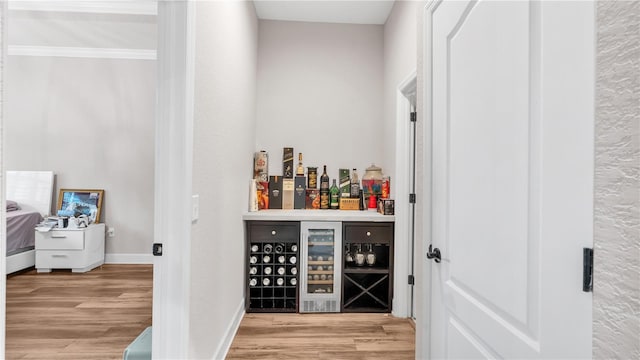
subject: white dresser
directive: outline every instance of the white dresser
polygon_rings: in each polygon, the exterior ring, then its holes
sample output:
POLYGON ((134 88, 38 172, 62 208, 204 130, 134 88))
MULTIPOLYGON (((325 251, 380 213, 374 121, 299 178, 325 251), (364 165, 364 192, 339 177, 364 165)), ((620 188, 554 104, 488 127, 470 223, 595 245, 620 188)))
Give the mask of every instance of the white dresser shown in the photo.
POLYGON ((105 239, 105 224, 91 224, 87 228, 75 229, 54 229, 48 232, 35 232, 35 250, 36 254, 35 265, 38 272, 49 272, 53 269, 72 269, 73 272, 86 272, 104 263, 105 239))

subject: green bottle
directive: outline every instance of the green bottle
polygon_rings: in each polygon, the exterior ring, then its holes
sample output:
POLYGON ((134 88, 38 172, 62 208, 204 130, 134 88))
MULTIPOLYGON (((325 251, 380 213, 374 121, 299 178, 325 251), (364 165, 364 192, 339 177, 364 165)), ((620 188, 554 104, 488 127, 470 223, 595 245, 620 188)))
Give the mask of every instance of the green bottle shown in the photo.
POLYGON ((336 179, 333 179, 333 182, 331 187, 330 188, 330 208, 333 209, 339 209, 339 188, 338 188, 336 183, 336 179))

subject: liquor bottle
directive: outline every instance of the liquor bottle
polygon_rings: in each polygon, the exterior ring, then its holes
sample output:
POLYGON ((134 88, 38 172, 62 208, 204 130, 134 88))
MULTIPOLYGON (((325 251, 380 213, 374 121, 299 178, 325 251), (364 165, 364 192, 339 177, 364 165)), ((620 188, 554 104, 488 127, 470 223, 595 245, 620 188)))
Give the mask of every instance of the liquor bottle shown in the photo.
POLYGON ((320 188, 321 190, 324 189, 329 190, 329 177, 327 174, 327 166, 325 165, 324 164, 323 173, 321 176, 320 188))
POLYGON ((353 168, 351 176, 350 195, 351 198, 358 198, 359 194, 359 190, 360 188, 358 175, 356 169, 357 168, 353 168))
POLYGON ((304 169, 302 159, 302 153, 299 153, 299 160, 296 172, 296 176, 304 176, 304 169))
POLYGON ((333 209, 338 209, 339 207, 339 188, 338 188, 336 183, 336 179, 333 179, 333 181, 332 185, 330 189, 330 208, 333 209))
POLYGON ((321 176, 320 187, 320 209, 330 209, 330 196, 329 181, 329 177, 326 172, 326 165, 324 165, 324 170, 321 176))

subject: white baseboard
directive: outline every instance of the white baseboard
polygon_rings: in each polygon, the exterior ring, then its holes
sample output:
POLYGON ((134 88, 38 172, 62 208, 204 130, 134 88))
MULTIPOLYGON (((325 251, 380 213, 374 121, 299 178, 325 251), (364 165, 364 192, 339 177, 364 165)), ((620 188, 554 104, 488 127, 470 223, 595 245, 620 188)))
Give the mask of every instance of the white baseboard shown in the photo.
POLYGON ((212 359, 225 359, 238 329, 241 321, 245 313, 245 300, 243 297, 235 313, 233 320, 229 325, 226 332, 225 331, 225 336, 220 343, 217 348, 212 359))
POLYGON ((114 253, 110 254, 105 254, 105 263, 108 264, 153 264, 153 255, 149 254, 121 254, 114 253))

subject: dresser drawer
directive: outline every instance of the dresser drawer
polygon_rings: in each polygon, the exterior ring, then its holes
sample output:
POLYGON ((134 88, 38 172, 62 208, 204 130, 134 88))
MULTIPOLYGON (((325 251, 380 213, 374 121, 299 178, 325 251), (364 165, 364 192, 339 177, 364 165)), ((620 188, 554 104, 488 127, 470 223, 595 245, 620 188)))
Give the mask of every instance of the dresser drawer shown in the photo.
POLYGON ((84 263, 84 255, 82 251, 74 250, 38 250, 36 253, 36 268, 48 268, 52 269, 57 268, 77 268, 85 266, 84 263))
POLYGON ((343 234, 345 242, 352 243, 354 242, 359 243, 390 243, 394 235, 393 223, 343 223, 343 234))
POLYGON ((300 230, 298 222, 288 222, 290 223, 282 222, 249 222, 248 225, 249 238, 253 242, 269 242, 273 241, 292 242, 297 242, 300 237, 300 230))
POLYGON ((39 250, 80 250, 84 249, 84 231, 77 231, 67 230, 65 231, 36 232, 35 237, 35 247, 39 250))

